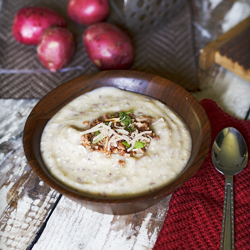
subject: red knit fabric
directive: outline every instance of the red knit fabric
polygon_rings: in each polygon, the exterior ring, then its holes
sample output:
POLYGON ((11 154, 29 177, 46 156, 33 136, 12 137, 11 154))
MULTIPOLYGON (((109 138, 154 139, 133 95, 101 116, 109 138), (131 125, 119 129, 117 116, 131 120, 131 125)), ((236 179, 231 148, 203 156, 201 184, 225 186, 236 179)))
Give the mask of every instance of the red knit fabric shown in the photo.
MULTIPOLYGON (((211 159, 211 146, 209 152, 203 164, 193 177, 172 194, 169 206, 169 210, 162 228, 155 244, 153 250, 180 249, 190 249, 218 250, 220 245, 223 206, 224 198, 224 193, 225 177, 214 168, 211 159)), ((243 250, 250 249, 250 162, 248 161, 247 167, 240 173, 234 177, 235 210, 235 249, 243 250)), ((244 137, 249 150, 250 148, 250 121, 242 121, 232 117, 220 109, 214 101, 207 99, 200 102, 207 113, 211 124, 212 134, 212 142, 221 129, 229 126, 234 127, 239 130, 244 137)))

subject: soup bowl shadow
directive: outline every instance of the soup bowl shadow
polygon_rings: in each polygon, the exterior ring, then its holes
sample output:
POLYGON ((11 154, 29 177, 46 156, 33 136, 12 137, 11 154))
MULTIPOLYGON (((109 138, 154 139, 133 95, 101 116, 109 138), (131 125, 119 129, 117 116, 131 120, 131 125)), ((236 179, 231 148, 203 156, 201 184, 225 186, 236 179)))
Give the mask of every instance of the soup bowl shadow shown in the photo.
POLYGON ((209 120, 204 109, 200 104, 190 93, 180 86, 166 79, 156 75, 136 71, 124 70, 102 71, 98 73, 84 75, 69 81, 57 87, 41 99, 33 109, 28 117, 24 128, 23 141, 24 151, 29 164, 33 170, 40 178, 45 183, 63 195, 88 208, 101 213, 120 215, 138 212, 146 209, 152 206, 174 191, 194 175, 204 161, 209 149, 211 141, 211 130, 209 120), (187 125, 191 134, 192 142, 191 156, 184 169, 176 178, 159 189, 152 192, 130 197, 110 198, 86 194, 75 190, 64 185, 50 174, 43 161, 40 150, 40 146, 41 136, 45 126, 52 116, 64 106, 77 97, 94 89, 105 86, 116 87, 125 90, 150 96, 161 101, 167 105, 178 114, 187 125))

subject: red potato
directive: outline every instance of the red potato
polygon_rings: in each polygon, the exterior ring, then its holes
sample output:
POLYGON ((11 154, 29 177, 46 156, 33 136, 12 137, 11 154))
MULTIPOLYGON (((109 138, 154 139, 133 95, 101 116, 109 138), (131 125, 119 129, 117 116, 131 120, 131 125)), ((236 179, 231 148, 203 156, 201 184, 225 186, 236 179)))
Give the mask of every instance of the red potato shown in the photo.
POLYGON ((45 29, 51 26, 55 26, 66 27, 66 22, 64 18, 52 10, 46 8, 40 7, 26 7, 19 10, 16 14, 14 18, 12 30, 13 35, 18 42, 30 45, 35 45, 39 43, 43 32, 45 29))
POLYGON ((70 31, 65 28, 59 27, 50 27, 45 29, 42 36, 41 40, 37 47, 37 53, 40 60, 42 64, 52 72, 55 72, 60 69, 67 65, 71 59, 74 53, 75 49, 75 43, 73 35, 70 31))
POLYGON ((86 29, 84 33, 83 38, 84 45, 88 55, 93 62, 97 66, 101 69, 121 69, 128 68, 132 64, 134 56, 134 51, 132 42, 128 35, 113 24, 102 22, 104 23, 97 23, 90 26, 86 29))
POLYGON ((68 3, 67 9, 67 13, 70 18, 75 22, 79 24, 86 25, 84 26, 90 25, 94 23, 104 21, 108 17, 109 13, 109 7, 108 0, 70 0, 68 3))

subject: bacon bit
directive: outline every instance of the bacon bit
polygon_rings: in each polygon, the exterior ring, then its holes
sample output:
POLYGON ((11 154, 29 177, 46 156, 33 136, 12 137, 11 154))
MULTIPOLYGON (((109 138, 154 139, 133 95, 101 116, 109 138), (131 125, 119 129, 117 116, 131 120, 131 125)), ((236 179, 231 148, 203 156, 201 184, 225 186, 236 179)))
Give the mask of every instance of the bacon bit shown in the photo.
POLYGON ((139 129, 140 127, 140 130, 144 131, 149 130, 148 124, 145 122, 136 122, 135 124, 139 129))
POLYGON ((91 123, 88 121, 84 121, 83 124, 85 125, 89 125, 91 123))
POLYGON ((143 156, 148 148, 152 138, 159 140, 159 136, 156 136, 154 132, 149 127, 155 118, 148 116, 141 116, 137 117, 130 111, 128 112, 119 112, 115 114, 107 116, 106 114, 102 117, 97 118, 91 123, 87 122, 90 124, 90 129, 81 132, 82 136, 82 144, 85 148, 89 148, 90 151, 98 151, 103 153, 110 157, 112 153, 113 154, 119 154, 127 158, 136 155, 143 156))
POLYGON ((159 136, 154 136, 153 138, 158 141, 160 138, 159 136))
POLYGON ((121 160, 119 160, 118 163, 120 166, 124 166, 125 164, 125 162, 121 160))
POLYGON ((81 140, 82 138, 82 145, 86 148, 91 148, 91 141, 89 139, 89 135, 87 134, 83 135, 82 134, 81 140))

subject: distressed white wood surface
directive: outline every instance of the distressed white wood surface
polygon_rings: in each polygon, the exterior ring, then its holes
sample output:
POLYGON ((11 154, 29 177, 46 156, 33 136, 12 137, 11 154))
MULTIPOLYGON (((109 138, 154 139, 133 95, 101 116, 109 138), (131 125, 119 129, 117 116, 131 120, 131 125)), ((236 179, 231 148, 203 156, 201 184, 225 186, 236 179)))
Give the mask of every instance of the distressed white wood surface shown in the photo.
MULTIPOLYGON (((0 100, 0 249, 25 249, 29 246, 43 222, 47 217, 59 194, 40 181, 27 164, 22 147, 22 133, 24 124, 27 117, 37 100, 0 100)), ((124 249, 139 250, 152 249, 167 212, 170 197, 150 208, 140 213, 122 216, 105 215, 86 209, 66 198, 62 197, 51 215, 41 236, 32 248, 36 250, 65 249, 103 250, 124 249)), ((217 102, 225 111, 243 120, 250 105, 250 84, 224 69, 215 65, 210 70, 199 74, 201 92, 193 93, 198 100, 210 98, 217 102)), ((208 43, 208 39, 213 39, 213 31, 218 35, 216 30, 210 30, 200 25, 213 20, 210 15, 215 7, 220 4, 223 0, 215 0, 201 1, 195 0, 199 13, 194 25, 199 34, 201 44, 208 43), (204 9, 211 8, 211 13, 204 9), (205 10, 207 15, 202 15, 205 10)), ((224 31, 225 27, 229 28, 241 21, 243 9, 246 16, 250 13, 249 1, 243 0, 234 3, 231 9, 221 22, 224 31), (234 11, 237 6, 237 12, 234 11)), ((216 25, 210 25, 211 29, 216 25)))
MULTIPOLYGON (((250 15, 250 1, 248 0, 222 1, 224 0, 204 0, 206 1, 192 0, 192 5, 194 17, 193 23, 195 36, 195 45, 197 53, 199 56, 199 51, 208 44, 213 41, 221 35, 229 30, 250 15)), ((209 98, 215 101, 223 110, 231 115, 241 119, 245 118, 250 106, 250 84, 246 81, 222 67, 214 63, 211 68, 207 70, 199 70, 198 74, 200 91, 192 94, 199 100, 206 98, 209 98)))
MULTIPOLYGON (((59 194, 51 189, 40 180, 27 164, 22 147, 22 132, 25 121, 29 113, 37 101, 33 100, 0 100, 0 249, 25 249, 29 246, 51 209, 59 194)), ((62 197, 48 222, 44 231, 33 249, 107 249, 152 249, 167 212, 169 197, 153 207, 137 214, 122 216, 103 215, 86 209, 64 197, 62 197)), ((250 85, 231 73, 219 68, 216 72, 216 77, 210 77, 210 87, 195 95, 198 99, 211 98, 221 105, 223 109, 237 117, 244 118, 250 103, 250 85)))
POLYGON ((35 100, 0 100, 0 249, 26 249, 33 239, 36 233, 42 224, 59 194, 43 183, 33 172, 28 164, 24 155, 22 144, 22 135, 24 124, 29 113, 37 101, 35 100))
MULTIPOLYGON (((49 213, 59 195, 59 194, 42 182, 31 169, 25 158, 22 145, 22 135, 24 124, 29 113, 38 100, 0 100, 0 201, 0 249, 25 249, 30 245, 39 229, 49 213)), ((32 249, 119 249, 151 249, 155 242, 166 215, 168 207, 170 196, 168 196, 158 204, 144 211, 135 214, 120 216, 106 215, 91 211, 64 197, 61 198, 48 222, 42 235, 32 249)))
MULTIPOLYGON (((239 119, 245 119, 247 113, 250 107, 250 83, 246 81, 229 71, 215 64, 209 71, 213 74, 213 72, 217 72, 211 77, 207 78, 203 77, 203 89, 201 92, 193 93, 193 94, 199 101, 203 99, 208 98, 214 100, 224 111, 233 116, 239 119)), ((250 117, 247 118, 250 120, 250 117)))
POLYGON ((33 250, 59 249, 62 250, 78 249, 91 250, 141 250, 152 249, 165 218, 168 208, 170 197, 170 195, 154 206, 144 211, 135 214, 118 216, 97 213, 85 208, 63 196, 56 208, 52 214, 42 235, 33 248, 33 250))

